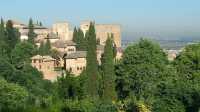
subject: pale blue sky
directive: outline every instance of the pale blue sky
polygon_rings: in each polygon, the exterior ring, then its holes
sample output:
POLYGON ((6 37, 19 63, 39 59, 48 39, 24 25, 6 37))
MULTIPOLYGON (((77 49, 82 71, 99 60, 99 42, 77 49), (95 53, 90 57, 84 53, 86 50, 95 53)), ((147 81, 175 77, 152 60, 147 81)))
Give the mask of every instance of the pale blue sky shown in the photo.
POLYGON ((0 0, 0 15, 4 18, 9 18, 24 22, 28 21, 29 17, 42 21, 45 25, 49 26, 53 23, 57 21, 69 21, 73 25, 79 25, 80 21, 85 20, 94 20, 98 23, 117 23, 122 25, 123 37, 126 38, 134 38, 142 36, 157 37, 169 38, 180 37, 200 37, 200 0, 0 0))

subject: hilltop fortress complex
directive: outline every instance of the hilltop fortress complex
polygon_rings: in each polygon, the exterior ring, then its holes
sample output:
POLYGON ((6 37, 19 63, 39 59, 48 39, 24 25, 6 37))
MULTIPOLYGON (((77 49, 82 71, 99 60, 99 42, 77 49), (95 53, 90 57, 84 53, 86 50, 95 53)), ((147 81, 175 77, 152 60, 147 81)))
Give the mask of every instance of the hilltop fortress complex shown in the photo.
MULTIPOLYGON (((44 39, 48 37, 48 35, 53 35, 58 36, 53 38, 66 41, 72 41, 73 35, 73 30, 70 29, 70 24, 67 22, 58 22, 54 24, 53 23, 52 28, 43 27, 45 26, 34 25, 34 32, 38 35, 36 39, 36 40, 41 41, 46 40, 44 39)), ((114 38, 113 39, 117 47, 121 47, 121 29, 120 25, 114 24, 95 24, 96 36, 98 40, 99 38, 101 46, 102 45, 105 45, 105 42, 108 36, 108 34, 112 33, 114 36, 114 38)), ((27 25, 14 21, 13 22, 13 26, 18 29, 21 34, 21 40, 25 40, 28 39, 27 33, 28 35, 28 30, 29 30, 27 25)), ((83 32, 84 34, 84 36, 89 28, 90 24, 91 21, 82 21, 80 25, 80 28, 83 32)))
MULTIPOLYGON (((32 66, 36 68, 44 74, 44 78, 47 79, 52 80, 56 80, 60 73, 55 72, 54 68, 58 67, 62 67, 69 71, 76 76, 77 76, 85 69, 86 65, 86 51, 77 51, 76 47, 76 43, 73 42, 73 31, 71 28, 70 24, 67 22, 58 22, 54 24, 53 23, 52 28, 43 27, 45 26, 34 25, 34 31, 37 35, 38 36, 34 39, 36 43, 39 47, 41 42, 46 42, 47 39, 49 39, 51 44, 52 48, 53 49, 57 50, 59 53, 60 59, 54 59, 53 57, 49 56, 43 56, 37 55, 32 57, 32 66)), ((96 39, 99 40, 100 44, 101 45, 97 45, 97 59, 100 65, 100 63, 101 57, 104 51, 104 49, 105 43, 108 37, 108 34, 113 34, 113 40, 115 44, 117 51, 116 59, 120 59, 122 55, 121 42, 121 29, 120 25, 114 24, 95 24, 96 35, 96 39)), ((28 39, 28 33, 29 29, 28 25, 23 24, 19 22, 13 21, 13 27, 17 28, 19 31, 21 35, 20 39, 23 41, 28 39)), ((91 22, 89 21, 82 21, 79 27, 85 35, 89 28, 91 22)))

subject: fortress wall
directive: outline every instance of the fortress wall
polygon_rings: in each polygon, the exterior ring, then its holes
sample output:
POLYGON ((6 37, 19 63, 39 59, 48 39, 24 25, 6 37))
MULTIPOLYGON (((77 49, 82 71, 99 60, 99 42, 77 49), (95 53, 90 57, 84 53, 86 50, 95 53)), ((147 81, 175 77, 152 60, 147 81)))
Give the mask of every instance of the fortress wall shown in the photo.
POLYGON ((120 25, 104 24, 96 24, 95 27, 96 31, 96 35, 97 39, 100 39, 100 43, 101 45, 105 45, 105 41, 107 40, 108 34, 112 34, 111 33, 114 35, 114 39, 113 39, 117 47, 121 47, 121 30, 120 25))

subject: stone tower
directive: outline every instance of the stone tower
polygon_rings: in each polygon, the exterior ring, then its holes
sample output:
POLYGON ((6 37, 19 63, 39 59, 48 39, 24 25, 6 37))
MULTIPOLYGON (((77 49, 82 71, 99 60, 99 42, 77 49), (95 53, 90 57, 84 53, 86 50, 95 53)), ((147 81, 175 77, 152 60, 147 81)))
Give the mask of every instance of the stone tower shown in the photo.
POLYGON ((89 29, 90 23, 92 21, 83 21, 82 23, 81 21, 80 28, 83 32, 84 33, 84 37, 86 33, 89 29))
MULTIPOLYGON (((116 44, 116 47, 121 47, 121 26, 116 24, 95 24, 96 36, 97 39, 100 40, 100 44, 103 45, 105 45, 105 43, 109 34, 113 34, 114 38, 113 36, 114 43, 116 44)), ((84 36, 89 29, 90 23, 92 21, 83 21, 82 23, 81 21, 80 27, 84 34, 84 36)))
POLYGON ((121 29, 120 25, 112 24, 97 24, 95 25, 96 33, 96 38, 100 40, 100 44, 103 45, 107 44, 106 43, 106 41, 108 37, 108 35, 113 34, 113 40, 116 46, 117 47, 121 47, 121 29))
POLYGON ((57 34, 60 39, 65 41, 72 40, 71 34, 69 33, 71 33, 69 27, 69 23, 67 22, 58 22, 54 24, 53 25, 53 30, 52 28, 53 32, 53 33, 57 34))

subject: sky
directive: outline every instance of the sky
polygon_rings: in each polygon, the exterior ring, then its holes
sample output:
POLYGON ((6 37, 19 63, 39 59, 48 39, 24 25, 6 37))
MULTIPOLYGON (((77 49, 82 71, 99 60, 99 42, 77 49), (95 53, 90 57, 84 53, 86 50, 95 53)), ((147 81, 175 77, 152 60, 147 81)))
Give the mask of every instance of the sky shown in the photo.
POLYGON ((200 0, 0 0, 0 16, 6 19, 11 19, 27 23, 29 18, 31 17, 35 20, 42 21, 43 24, 49 27, 54 23, 58 21, 68 21, 73 26, 78 26, 82 20, 93 20, 97 23, 101 23, 120 24, 122 28, 122 35, 123 39, 132 39, 140 37, 147 37, 167 39, 184 38, 194 38, 200 37, 200 0))

